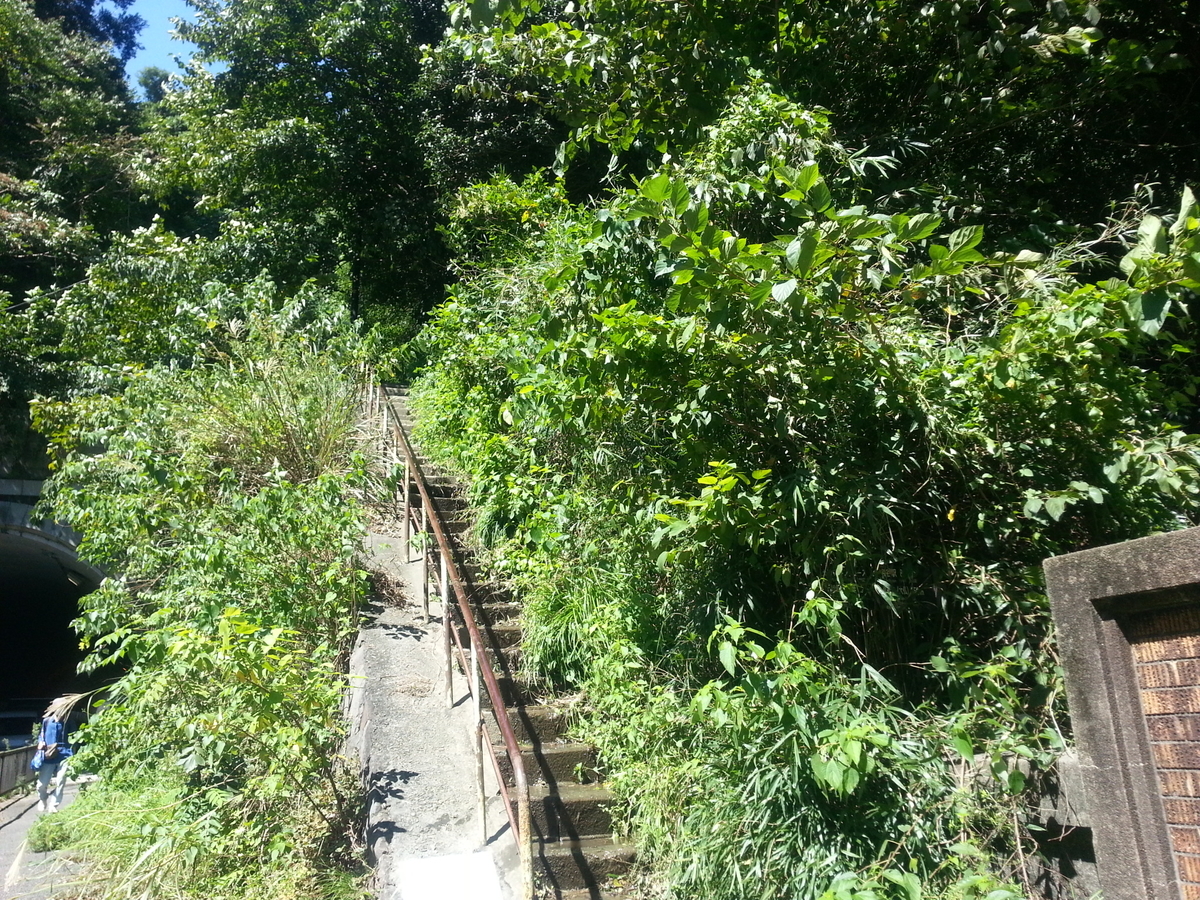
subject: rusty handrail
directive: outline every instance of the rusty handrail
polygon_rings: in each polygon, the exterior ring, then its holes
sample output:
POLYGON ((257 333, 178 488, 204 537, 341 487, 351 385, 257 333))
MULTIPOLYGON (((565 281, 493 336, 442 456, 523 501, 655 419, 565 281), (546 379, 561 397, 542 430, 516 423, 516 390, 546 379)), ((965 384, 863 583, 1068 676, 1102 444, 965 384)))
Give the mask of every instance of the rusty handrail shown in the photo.
MULTIPOLYGON (((487 741, 509 822, 518 843, 525 899, 532 900, 532 874, 531 817, 528 782, 520 748, 503 696, 470 604, 470 596, 437 508, 431 497, 423 470, 410 443, 390 398, 381 387, 375 387, 384 403, 385 419, 404 454, 406 497, 410 476, 416 485, 443 562, 443 572, 453 588, 456 603, 468 632, 473 650, 471 665, 482 677, 510 762, 517 800, 517 814, 515 822, 507 788, 493 745, 487 741)), ((457 634, 453 634, 453 617, 444 603, 443 626, 452 633, 465 674, 468 670, 465 653, 457 634)), ((478 683, 467 676, 468 685, 473 694, 478 694, 478 683)), ((443 601, 447 594, 445 581, 441 581, 443 601)))

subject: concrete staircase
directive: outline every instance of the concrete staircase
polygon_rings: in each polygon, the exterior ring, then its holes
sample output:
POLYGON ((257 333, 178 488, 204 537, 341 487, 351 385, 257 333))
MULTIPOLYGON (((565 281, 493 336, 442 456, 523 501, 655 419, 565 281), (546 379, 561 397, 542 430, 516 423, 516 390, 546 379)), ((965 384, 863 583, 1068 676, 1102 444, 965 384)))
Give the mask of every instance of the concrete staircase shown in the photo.
MULTIPOLYGON (((490 646, 487 651, 499 681, 521 749, 530 789, 534 869, 539 897, 566 900, 608 900, 622 896, 621 881, 627 875, 635 857, 632 846, 614 841, 608 807, 612 798, 596 773, 594 749, 566 737, 570 718, 561 704, 540 701, 519 678, 521 633, 519 604, 486 582, 463 538, 469 526, 469 511, 450 478, 440 475, 414 444, 441 521, 448 526, 463 573, 471 587, 475 617, 490 646)), ((410 432, 412 421, 404 389, 388 388, 387 396, 405 431, 410 432)), ((489 737, 503 760, 503 742, 485 694, 485 726, 489 737)), ((511 771, 503 772, 511 788, 511 771)))

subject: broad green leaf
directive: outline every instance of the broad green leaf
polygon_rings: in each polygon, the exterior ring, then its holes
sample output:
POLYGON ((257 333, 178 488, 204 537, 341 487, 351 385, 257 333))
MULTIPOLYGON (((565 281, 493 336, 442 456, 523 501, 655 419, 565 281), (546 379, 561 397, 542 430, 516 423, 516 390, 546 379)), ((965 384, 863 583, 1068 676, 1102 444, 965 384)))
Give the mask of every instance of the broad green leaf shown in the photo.
POLYGON ((1163 287, 1155 290, 1132 294, 1128 302, 1131 315, 1139 324, 1139 329, 1148 335, 1153 336, 1159 332, 1165 322, 1170 310, 1170 296, 1163 287))
POLYGON ((808 192, 817 181, 820 176, 819 165, 815 162, 810 162, 801 168, 798 174, 792 182, 792 186, 797 189, 804 192, 808 192))
POLYGON ((920 880, 916 874, 895 869, 887 869, 883 874, 886 879, 901 887, 904 892, 904 900, 922 900, 922 890, 920 880))
POLYGON ((852 767, 847 767, 842 772, 842 779, 840 787, 840 791, 846 794, 852 793, 858 785, 860 780, 860 774, 858 770, 852 767))
POLYGON ((978 245, 983 235, 983 226, 969 226, 957 230, 949 235, 948 243, 951 253, 955 254, 959 251, 973 248, 978 245))
POLYGON ((733 644, 727 641, 722 641, 719 647, 719 658, 726 671, 732 676, 736 674, 736 650, 733 644))
POLYGON ((941 224, 941 217, 934 214, 923 213, 914 216, 902 225, 897 235, 901 240, 910 241, 916 241, 924 239, 933 234, 941 224))
POLYGON ((797 282, 794 278, 774 285, 771 292, 774 299, 778 302, 782 303, 787 301, 795 292, 797 288, 797 282))
POLYGON ((815 183, 809 191, 806 200, 807 204, 816 212, 821 212, 828 209, 832 204, 832 195, 829 189, 823 181, 815 183))
POLYGON ((1167 234, 1164 229, 1160 217, 1148 215, 1143 218, 1138 230, 1138 240, 1137 249, 1147 253, 1166 253, 1168 248, 1167 234))
POLYGON ((1007 779, 1007 788, 1010 794, 1017 794, 1023 792, 1026 782, 1026 776, 1015 767, 1008 772, 1007 779))
POLYGON ((788 246, 786 252, 786 257, 789 267, 801 277, 807 276, 811 268, 815 252, 819 243, 819 238, 813 229, 795 238, 788 246))
POLYGON ((1177 217, 1170 230, 1171 237, 1176 237, 1181 234, 1187 229, 1189 219, 1193 218, 1196 208, 1196 199, 1190 187, 1185 185, 1182 192, 1180 206, 1177 217))

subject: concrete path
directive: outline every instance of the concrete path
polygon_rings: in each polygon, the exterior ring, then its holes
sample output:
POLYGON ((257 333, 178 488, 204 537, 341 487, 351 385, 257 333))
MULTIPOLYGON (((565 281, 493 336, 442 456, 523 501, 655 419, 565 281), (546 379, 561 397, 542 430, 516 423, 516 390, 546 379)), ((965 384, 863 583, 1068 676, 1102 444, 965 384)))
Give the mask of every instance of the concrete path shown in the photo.
MULTIPOLYGON (((421 569, 419 557, 405 564, 400 538, 371 533, 367 540, 371 569, 390 582, 389 596, 378 597, 359 638, 352 658, 351 741, 368 775, 368 847, 376 868, 376 896, 383 900, 502 900, 519 895, 517 853, 493 777, 485 779, 490 800, 486 839, 479 807, 470 699, 462 675, 455 669, 453 708, 447 708, 440 604, 432 597, 430 622, 423 622, 420 597, 421 569)), ((491 777, 491 762, 485 758, 486 774, 491 777)))
MULTIPOLYGON (((76 872, 69 862, 58 857, 54 852, 36 853, 27 848, 26 834, 38 818, 36 792, 26 795, 0 799, 0 900, 44 900, 75 881, 76 872)), ((64 794, 64 806, 74 799, 79 786, 69 781, 64 794)))

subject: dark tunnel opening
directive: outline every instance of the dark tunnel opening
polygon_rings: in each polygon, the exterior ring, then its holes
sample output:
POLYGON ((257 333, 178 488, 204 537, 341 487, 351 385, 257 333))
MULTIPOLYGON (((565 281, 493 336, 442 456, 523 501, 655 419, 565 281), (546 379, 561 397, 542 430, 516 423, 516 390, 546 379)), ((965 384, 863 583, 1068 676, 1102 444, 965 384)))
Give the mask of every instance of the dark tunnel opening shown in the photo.
POLYGON ((79 562, 69 548, 30 535, 28 531, 0 531, 0 741, 16 746, 30 729, 47 701, 68 691, 85 691, 99 685, 99 678, 77 674, 77 668, 84 655, 71 622, 77 616, 79 599, 97 586, 97 575, 79 562))

